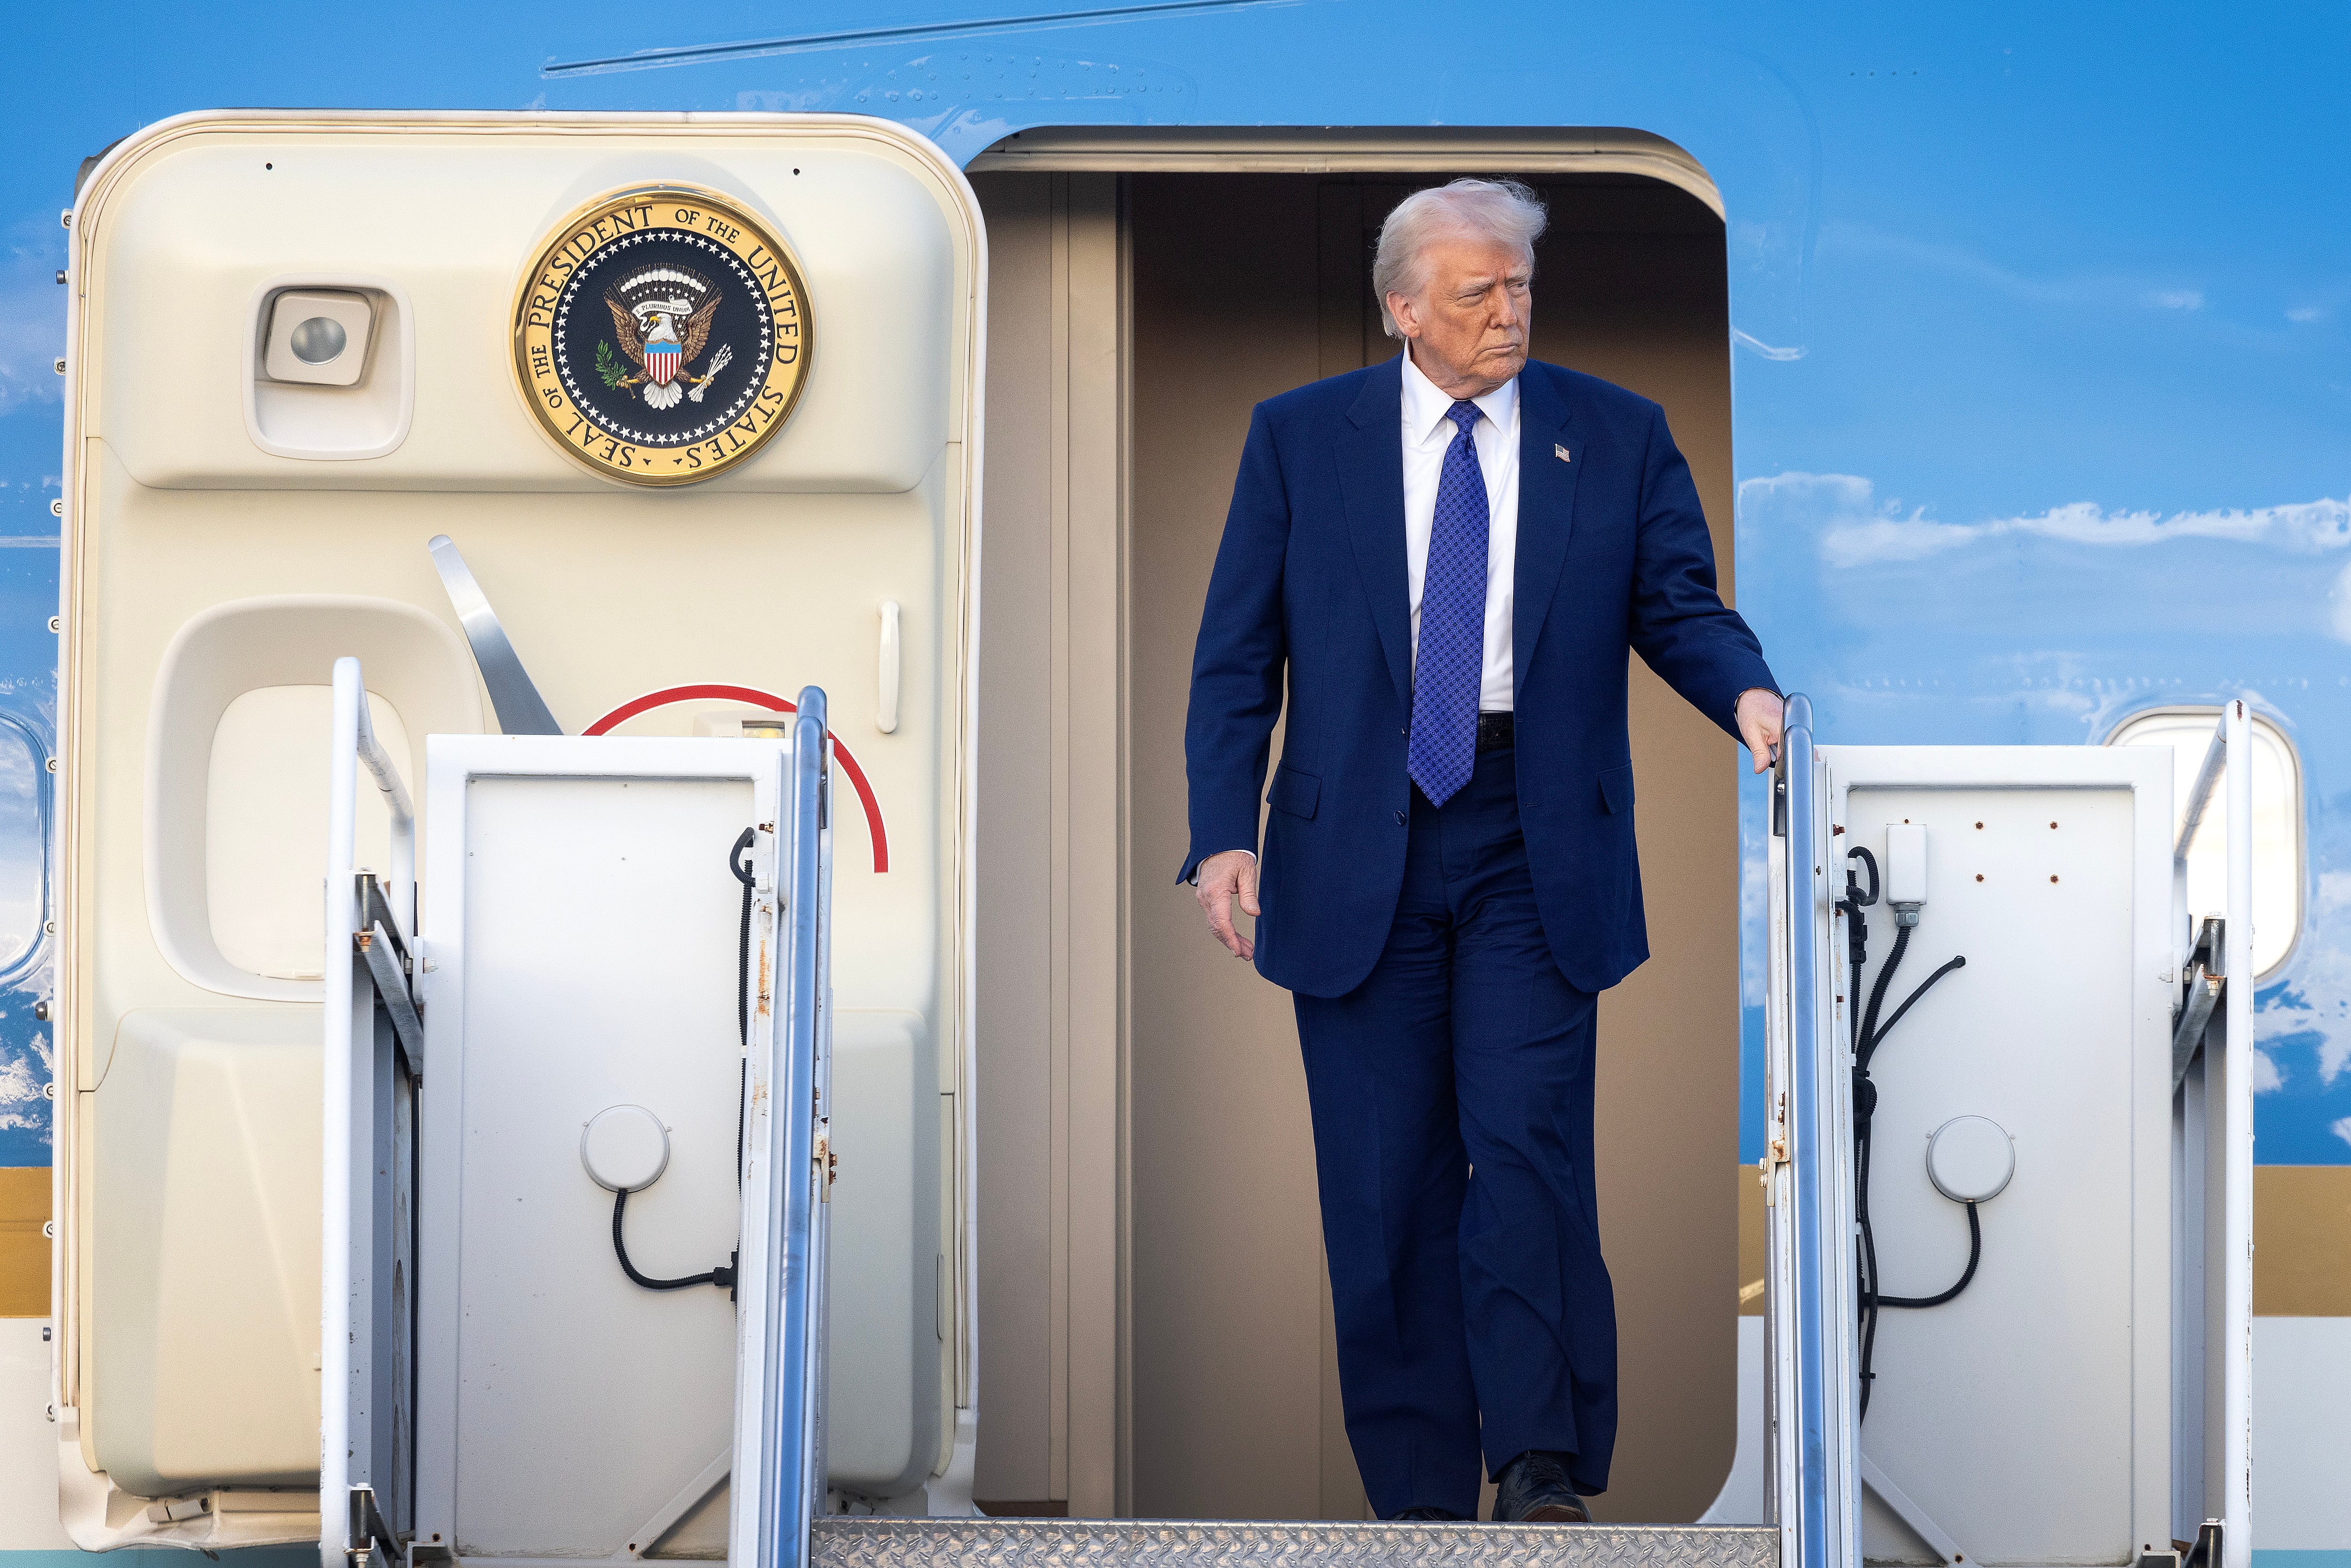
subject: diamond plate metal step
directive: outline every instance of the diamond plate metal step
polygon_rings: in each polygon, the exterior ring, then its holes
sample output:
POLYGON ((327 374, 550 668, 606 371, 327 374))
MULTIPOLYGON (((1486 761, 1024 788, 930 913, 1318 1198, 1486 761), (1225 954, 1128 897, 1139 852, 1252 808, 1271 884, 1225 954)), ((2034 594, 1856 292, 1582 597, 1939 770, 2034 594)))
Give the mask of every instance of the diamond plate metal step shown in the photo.
POLYGON ((814 1521, 813 1568, 1027 1568, 1030 1565, 1172 1568, 1778 1568, 1779 1531, 1769 1526, 1503 1525, 1423 1523, 990 1520, 919 1520, 835 1516, 814 1521))

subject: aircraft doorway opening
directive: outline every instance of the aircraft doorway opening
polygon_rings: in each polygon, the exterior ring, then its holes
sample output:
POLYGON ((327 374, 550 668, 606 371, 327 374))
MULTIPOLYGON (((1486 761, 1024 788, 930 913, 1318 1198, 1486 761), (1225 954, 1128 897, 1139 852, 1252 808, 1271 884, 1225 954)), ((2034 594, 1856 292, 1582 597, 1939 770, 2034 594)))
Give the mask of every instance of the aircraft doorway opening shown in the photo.
MULTIPOLYGON (((1364 1500, 1343 1427, 1304 1089, 1290 998, 1216 947, 1174 875, 1186 841, 1182 731, 1193 640, 1252 403, 1391 355, 1367 277, 1378 225, 1406 193, 1461 173, 1510 172, 1539 188, 1552 219, 1538 255, 1532 351, 1657 399, 1698 481, 1727 595, 1732 591, 1732 482, 1725 229, 1702 171, 1670 145, 1629 132, 1465 132, 1449 147, 1421 133, 1272 133, 1276 146, 1191 131, 1173 144, 1137 132, 1019 137, 974 164, 991 247, 979 806, 978 1499, 999 1513, 1272 1519, 1364 1518, 1364 1500)), ((1692 1521, 1721 1490, 1736 1442, 1740 1283, 1761 1271, 1760 1208, 1751 1268, 1742 1266, 1741 1214, 1754 1180, 1736 1166, 1739 1009, 1735 747, 1635 661, 1631 713, 1654 959, 1603 1000, 1598 1133, 1601 1218, 1620 1319, 1622 1435, 1600 1520, 1692 1521)))

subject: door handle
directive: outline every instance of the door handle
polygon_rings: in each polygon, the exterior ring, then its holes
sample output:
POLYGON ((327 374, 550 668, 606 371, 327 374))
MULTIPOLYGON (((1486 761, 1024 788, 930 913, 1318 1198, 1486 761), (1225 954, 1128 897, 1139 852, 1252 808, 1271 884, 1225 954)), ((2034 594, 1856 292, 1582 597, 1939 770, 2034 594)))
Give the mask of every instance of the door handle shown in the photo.
POLYGON ((901 671, 901 606, 896 600, 884 600, 880 606, 881 625, 879 649, 879 692, 876 720, 877 728, 883 734, 894 734, 899 725, 901 671))

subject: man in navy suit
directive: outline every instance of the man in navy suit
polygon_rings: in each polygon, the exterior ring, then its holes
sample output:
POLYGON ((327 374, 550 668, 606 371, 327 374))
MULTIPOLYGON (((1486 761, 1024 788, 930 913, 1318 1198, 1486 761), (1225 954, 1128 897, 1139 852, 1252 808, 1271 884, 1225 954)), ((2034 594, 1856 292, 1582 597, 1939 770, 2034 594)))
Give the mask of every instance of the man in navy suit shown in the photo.
POLYGON ((1502 1520, 1585 1521, 1582 1497, 1605 1490, 1616 1420, 1614 1298, 1599 1246, 1593 1146, 1595 997, 1646 958, 1626 707, 1628 650, 1767 766, 1780 739, 1781 697, 1752 632, 1720 599, 1700 501, 1658 405, 1603 381, 1527 359, 1533 246, 1546 221, 1533 193, 1514 182, 1459 181, 1407 197, 1382 227, 1373 282, 1403 356, 1271 399, 1255 409, 1197 638, 1186 733, 1191 879, 1215 938, 1294 995, 1310 1098, 1347 1429, 1371 1502, 1383 1519, 1475 1518, 1482 1457, 1502 1520), (1258 866, 1259 800, 1287 685, 1287 729, 1258 866), (1258 918, 1254 942, 1232 927, 1233 903, 1258 918))

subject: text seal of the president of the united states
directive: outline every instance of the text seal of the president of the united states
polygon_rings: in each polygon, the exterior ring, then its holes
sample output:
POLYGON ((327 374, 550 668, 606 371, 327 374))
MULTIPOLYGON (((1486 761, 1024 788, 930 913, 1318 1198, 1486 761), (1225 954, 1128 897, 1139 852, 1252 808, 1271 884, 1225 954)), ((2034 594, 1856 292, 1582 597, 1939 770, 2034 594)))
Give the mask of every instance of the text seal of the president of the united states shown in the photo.
POLYGON ((523 392, 545 431, 580 462, 606 477, 660 486, 705 480, 747 459, 786 422, 805 383, 811 345, 808 302, 798 265, 780 239, 739 204, 700 188, 663 183, 601 197, 564 222, 543 246, 519 292, 515 313, 515 364, 523 392))

